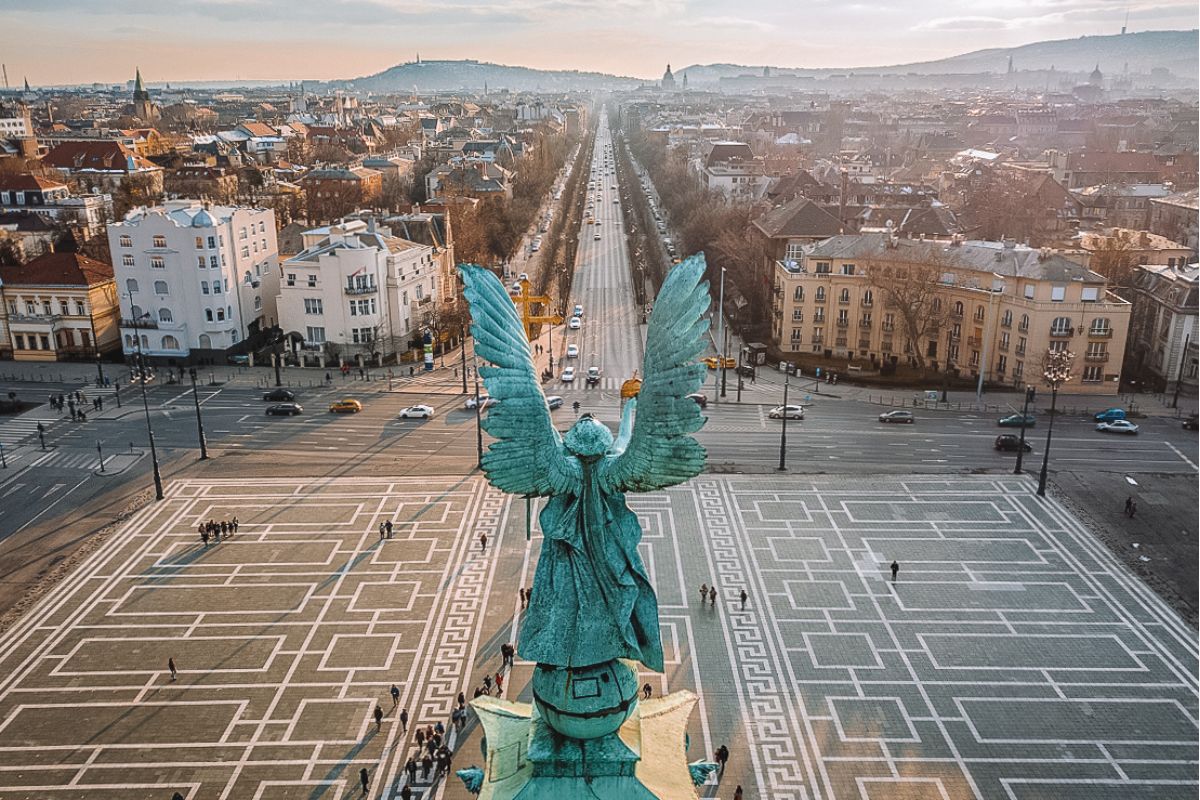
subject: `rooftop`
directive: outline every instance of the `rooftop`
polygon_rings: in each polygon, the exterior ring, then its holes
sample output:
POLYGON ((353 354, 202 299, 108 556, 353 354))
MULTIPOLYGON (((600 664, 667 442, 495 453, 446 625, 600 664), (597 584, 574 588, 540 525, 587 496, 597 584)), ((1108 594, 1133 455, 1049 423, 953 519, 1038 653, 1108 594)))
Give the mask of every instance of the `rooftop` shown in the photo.
POLYGON ((114 271, 112 266, 72 252, 51 252, 34 258, 22 265, 0 267, 0 278, 5 286, 89 286, 113 280, 114 271))

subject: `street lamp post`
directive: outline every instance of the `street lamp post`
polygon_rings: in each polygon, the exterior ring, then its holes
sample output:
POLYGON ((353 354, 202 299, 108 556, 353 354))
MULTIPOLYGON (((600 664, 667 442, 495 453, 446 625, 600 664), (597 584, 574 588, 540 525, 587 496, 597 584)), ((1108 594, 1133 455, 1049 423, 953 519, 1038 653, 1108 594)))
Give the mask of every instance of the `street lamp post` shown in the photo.
POLYGON ((476 421, 477 447, 477 460, 478 466, 482 471, 483 447, 481 416, 482 411, 480 399, 480 394, 478 376, 478 370, 476 369, 474 380, 475 411, 476 421))
POLYGON ((1030 403, 1035 399, 1036 392, 1035 388, 1031 386, 1026 386, 1025 397, 1022 415, 1022 420, 1019 445, 1017 451, 1017 456, 1014 474, 1022 474, 1022 469, 1024 448, 1025 444, 1026 422, 1028 415, 1030 403))
POLYGON ((201 460, 208 460, 208 455, 205 434, 202 419, 196 381, 197 371, 193 366, 189 371, 192 388, 196 414, 201 455, 201 460))
POLYGON ((1057 393, 1060 387, 1071 379, 1070 371, 1074 358, 1074 353, 1064 351, 1048 351, 1044 362, 1043 379, 1050 388, 1052 393, 1052 403, 1050 413, 1050 422, 1048 428, 1037 492, 1038 496, 1045 496, 1046 489, 1049 457, 1053 426, 1055 417, 1057 393))
MULTIPOLYGON (((716 341, 719 346, 721 342, 723 330, 723 301, 725 277, 726 270, 722 266, 718 305, 716 310, 717 320, 717 334, 716 341)), ((719 400, 719 397, 722 395, 719 376, 714 373, 714 400, 719 400)), ((723 359, 723 353, 720 357, 723 359)))
POLYGON ((780 471, 786 471, 786 431, 788 415, 787 413, 789 382, 789 375, 785 370, 785 382, 783 396, 783 404, 781 416, 781 428, 779 458, 779 464, 777 468, 780 471))
POLYGON ((467 375, 466 348, 466 327, 464 323, 460 325, 461 355, 462 389, 462 395, 468 394, 467 375))
POLYGON ((163 486, 152 427, 145 384, 146 380, 146 371, 143 354, 141 348, 141 336, 138 330, 138 319, 134 317, 133 293, 130 289, 128 293, 131 305, 131 321, 134 327, 135 357, 137 363, 140 388, 148 434, 149 445, 151 453, 153 476, 155 488, 156 500, 162 500, 164 496, 163 486))
POLYGON ((727 373, 726 360, 729 348, 729 331, 726 326, 724 333, 723 351, 721 357, 721 385, 720 396, 724 399, 727 395, 727 373))
POLYGON ((282 354, 281 339, 277 339, 273 348, 275 380, 275 387, 282 387, 281 374, 281 368, 282 354))

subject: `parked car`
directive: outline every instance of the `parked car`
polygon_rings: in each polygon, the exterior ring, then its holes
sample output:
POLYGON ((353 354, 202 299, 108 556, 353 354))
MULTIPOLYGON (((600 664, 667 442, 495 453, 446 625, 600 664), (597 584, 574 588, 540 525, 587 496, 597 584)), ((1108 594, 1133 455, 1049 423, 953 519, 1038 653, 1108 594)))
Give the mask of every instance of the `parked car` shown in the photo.
POLYGON ((571 330, 579 330, 581 327, 581 322, 579 317, 573 317, 569 320, 568 327, 571 330))
POLYGON ((725 368, 732 369, 737 367, 737 360, 732 357, 724 357, 723 359, 719 356, 708 356, 700 360, 711 370, 715 370, 724 366, 725 368))
POLYGON ((561 375, 561 380, 564 382, 573 382, 575 378, 575 368, 572 366, 564 369, 561 375))
POLYGON ((363 407, 362 403, 355 399, 349 398, 345 398, 333 402, 329 407, 329 411, 333 413, 357 413, 362 411, 363 407))
POLYGON ((748 364, 742 364, 737 367, 737 374, 744 377, 753 378, 755 375, 755 366, 748 364))
POLYGON ((592 366, 588 368, 586 376, 586 382, 588 386, 598 384, 600 379, 600 369, 596 366, 592 366))
POLYGON ((1136 435, 1139 430, 1139 426, 1127 420, 1120 419, 1106 422, 1101 422, 1096 426, 1096 430, 1100 432, 1125 434, 1136 435))
POLYGON ((577 358, 579 354, 579 350, 577 345, 573 344, 569 344, 566 349, 566 358, 577 358))
POLYGON ((1032 415, 1013 414, 1000 418, 997 422, 998 426, 1003 427, 1030 428, 1036 426, 1036 417, 1032 415))
POLYGON ((1186 419, 1182 424, 1182 428, 1185 430, 1197 430, 1200 425, 1200 417, 1194 415, 1186 419))
POLYGON ((232 365, 244 366, 248 366, 250 362, 249 355, 245 354, 232 354, 227 357, 228 363, 232 365))
POLYGON ((289 402, 271 405, 267 407, 265 411, 266 415, 273 416, 288 416, 299 415, 303 410, 302 406, 294 402, 289 402))
POLYGON ((779 419, 784 417, 786 412, 786 418, 791 419, 804 420, 804 409, 800 405, 789 405, 772 408, 769 412, 768 417, 774 419, 779 419))
POLYGON ((686 396, 693 400, 698 405, 700 409, 705 409, 707 405, 707 396, 701 393, 693 393, 686 396))
POLYGON ((892 423, 911 424, 915 422, 915 417, 911 411, 903 410, 893 410, 879 414, 879 422, 884 423, 892 423))
MULTIPOLYGON (((481 408, 486 410, 488 408, 499 403, 499 400, 490 397, 486 395, 480 395, 478 401, 481 408)), ((464 403, 464 407, 469 410, 474 410, 476 407, 476 397, 470 395, 464 403)))
POLYGON ((282 388, 276 388, 262 395, 263 401, 282 402, 290 402, 296 400, 296 395, 292 391, 282 388))
POLYGON ((431 406, 423 404, 417 404, 403 409, 399 414, 399 419, 429 419, 433 418, 435 412, 431 406))
MULTIPOLYGON (((1002 434, 997 436, 994 442, 994 449, 1005 452, 1015 452, 1023 447, 1019 436, 1011 434, 1002 434)), ((1024 452, 1028 453, 1032 451, 1031 445, 1026 441, 1023 445, 1024 452)))
POLYGON ((546 402, 548 410, 554 410, 563 406, 565 401, 563 397, 555 395, 546 397, 546 402))
POLYGON ((1111 408, 1098 413, 1094 417, 1094 421, 1099 422, 1110 422, 1126 419, 1126 411, 1120 408, 1111 408))
POLYGON ((593 237, 594 240, 597 241, 601 240, 602 236, 599 232, 596 232, 593 237))

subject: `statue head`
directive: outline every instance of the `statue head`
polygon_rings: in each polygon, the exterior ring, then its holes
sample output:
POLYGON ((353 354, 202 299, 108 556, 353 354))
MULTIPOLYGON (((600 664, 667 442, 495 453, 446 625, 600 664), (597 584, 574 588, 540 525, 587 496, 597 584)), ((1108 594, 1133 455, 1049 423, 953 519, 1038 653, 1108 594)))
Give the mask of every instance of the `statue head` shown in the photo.
POLYGON ((569 452, 578 457, 587 460, 595 459, 604 455, 615 441, 612 432, 602 423, 595 419, 591 413, 584 413, 569 430, 564 438, 564 445, 569 452))

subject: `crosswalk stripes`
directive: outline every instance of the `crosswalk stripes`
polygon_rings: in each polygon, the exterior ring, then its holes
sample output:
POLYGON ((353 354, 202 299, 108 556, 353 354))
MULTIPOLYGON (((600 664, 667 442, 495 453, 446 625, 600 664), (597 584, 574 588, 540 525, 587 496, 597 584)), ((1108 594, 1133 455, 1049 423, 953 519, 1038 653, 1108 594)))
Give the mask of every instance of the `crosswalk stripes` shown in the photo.
POLYGON ((63 449, 49 452, 34 460, 30 465, 34 466, 85 469, 93 470, 99 468, 99 457, 94 452, 77 450, 67 450, 63 449))
POLYGON ((47 430, 63 418, 46 405, 12 418, 7 419, 0 423, 0 443, 7 447, 14 447, 31 438, 36 437, 38 423, 42 423, 47 430))

